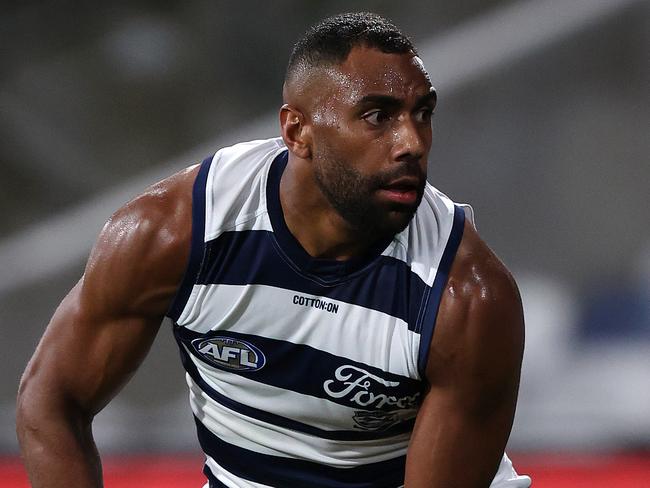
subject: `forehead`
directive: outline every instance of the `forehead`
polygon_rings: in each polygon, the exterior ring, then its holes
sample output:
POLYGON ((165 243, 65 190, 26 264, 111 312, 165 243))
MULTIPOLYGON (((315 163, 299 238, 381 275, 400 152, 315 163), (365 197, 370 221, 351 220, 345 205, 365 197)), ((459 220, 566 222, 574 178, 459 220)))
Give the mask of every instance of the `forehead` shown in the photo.
POLYGON ((426 94, 433 90, 429 76, 419 57, 412 53, 384 53, 377 49, 362 47, 353 48, 345 61, 331 70, 329 77, 332 83, 332 88, 345 98, 353 101, 370 93, 393 96, 399 98, 418 97, 426 94))

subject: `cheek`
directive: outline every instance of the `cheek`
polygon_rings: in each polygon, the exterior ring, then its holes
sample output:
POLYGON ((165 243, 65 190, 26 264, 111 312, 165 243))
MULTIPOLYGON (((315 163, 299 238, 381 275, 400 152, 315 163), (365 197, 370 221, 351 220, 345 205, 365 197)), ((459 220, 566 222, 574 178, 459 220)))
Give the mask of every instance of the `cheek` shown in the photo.
POLYGON ((356 154, 362 144, 360 144, 360 139, 348 125, 338 117, 335 116, 323 124, 314 124, 314 142, 315 146, 325 148, 329 153, 339 155, 344 159, 348 159, 356 154))

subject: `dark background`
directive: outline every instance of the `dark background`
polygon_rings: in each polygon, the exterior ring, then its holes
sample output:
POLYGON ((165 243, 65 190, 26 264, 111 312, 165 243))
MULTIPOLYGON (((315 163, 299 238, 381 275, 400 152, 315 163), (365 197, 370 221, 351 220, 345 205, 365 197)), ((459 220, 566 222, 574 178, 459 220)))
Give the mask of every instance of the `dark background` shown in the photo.
MULTIPOLYGON (((111 212, 150 183, 196 161, 224 145, 252 138, 278 135, 277 116, 285 64, 293 43, 309 25, 327 15, 352 10, 371 10, 388 16, 413 38, 439 92, 430 165, 430 182, 455 199, 473 204, 480 232, 516 275, 522 291, 528 326, 528 339, 518 416, 510 444, 517 449, 608 449, 650 447, 650 273, 648 57, 648 4, 635 0, 492 1, 237 2, 196 0, 181 2, 118 2, 28 1, 0 6, 0 312, 3 367, 0 388, 0 452, 17 452, 13 423, 15 395, 20 375, 57 303, 80 276, 93 239, 111 212)), ((194 448, 195 442, 180 362, 166 323, 149 357, 132 382, 97 419, 95 432, 101 449, 109 451, 165 451, 194 448)))

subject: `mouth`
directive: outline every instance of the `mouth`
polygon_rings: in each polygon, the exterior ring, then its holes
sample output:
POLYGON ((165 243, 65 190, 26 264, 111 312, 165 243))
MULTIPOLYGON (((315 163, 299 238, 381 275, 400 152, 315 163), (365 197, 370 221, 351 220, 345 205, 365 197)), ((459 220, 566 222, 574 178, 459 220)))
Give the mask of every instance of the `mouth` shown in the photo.
POLYGON ((421 187, 422 186, 418 178, 412 177, 403 177, 397 179, 382 187, 378 191, 380 196, 392 202, 407 205, 412 205, 416 203, 418 199, 421 187))

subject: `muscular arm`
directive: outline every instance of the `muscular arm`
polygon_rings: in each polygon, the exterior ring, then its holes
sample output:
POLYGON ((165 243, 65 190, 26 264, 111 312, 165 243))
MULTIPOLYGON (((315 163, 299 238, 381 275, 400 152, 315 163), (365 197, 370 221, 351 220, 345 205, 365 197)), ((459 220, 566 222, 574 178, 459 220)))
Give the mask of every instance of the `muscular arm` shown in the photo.
POLYGON ((466 223, 463 239, 454 262, 442 301, 431 345, 426 374, 430 386, 419 412, 407 456, 406 488, 487 488, 495 475, 512 426, 517 396, 524 338, 523 314, 517 288, 510 274, 478 236, 471 224, 466 223))
POLYGON ((93 418, 130 378, 146 355, 183 274, 188 252, 191 229, 191 188, 196 172, 196 167, 180 173, 154 186, 114 214, 104 227, 90 256, 83 276, 58 307, 22 377, 17 401, 17 431, 22 453, 33 487, 96 487, 102 485, 100 460, 92 437, 91 424, 93 418))

